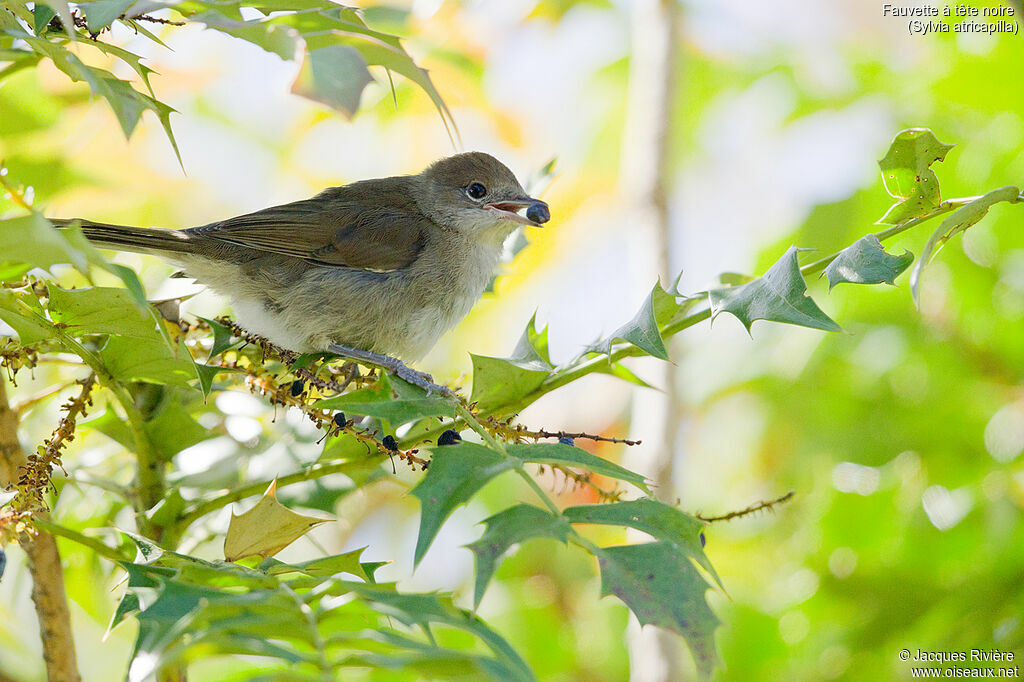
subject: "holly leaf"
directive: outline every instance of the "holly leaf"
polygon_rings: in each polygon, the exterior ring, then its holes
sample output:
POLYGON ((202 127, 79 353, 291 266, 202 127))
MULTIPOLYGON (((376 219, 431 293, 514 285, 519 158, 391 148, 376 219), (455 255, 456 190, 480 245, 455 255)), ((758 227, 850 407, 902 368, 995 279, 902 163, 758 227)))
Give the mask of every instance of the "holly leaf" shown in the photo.
POLYGON ((792 247, 762 276, 746 284, 725 288, 713 289, 708 292, 712 320, 723 312, 728 312, 741 321, 749 333, 753 322, 760 319, 830 331, 841 331, 840 327, 819 308, 812 299, 804 295, 807 289, 797 261, 798 248, 792 247))
POLYGON ((683 636, 690 648, 698 668, 705 677, 709 674, 717 658, 714 646, 714 632, 720 622, 706 602, 705 595, 708 585, 687 557, 673 543, 661 541, 648 543, 602 548, 596 554, 601 570, 602 596, 614 595, 621 599, 636 616, 641 625, 650 624, 673 631, 683 636))
POLYGON ((498 561, 511 546, 529 539, 543 537, 552 538, 565 543, 568 537, 569 527, 565 520, 551 514, 543 509, 527 504, 519 504, 496 514, 484 520, 486 528, 481 538, 467 546, 474 554, 476 571, 474 599, 474 608, 478 607, 488 584, 496 569, 498 561))
POLYGON ((50 295, 49 308, 53 320, 66 326, 69 333, 77 336, 87 334, 110 334, 142 340, 162 340, 150 310, 141 305, 127 289, 98 287, 70 290, 65 290, 55 286, 49 286, 50 295))
POLYGON ((908 249, 900 256, 888 254, 875 234, 867 234, 845 249, 827 266, 822 275, 827 277, 830 290, 839 283, 877 284, 882 283, 894 284, 895 278, 905 270, 914 260, 913 254, 908 249))
POLYGON ((605 476, 628 482, 645 492, 649 492, 647 481, 643 476, 579 448, 561 443, 534 443, 530 444, 513 444, 508 446, 509 453, 525 462, 581 468, 605 476))
POLYGON ((137 1, 135 0, 95 0, 91 2, 79 3, 79 7, 85 12, 87 26, 90 33, 95 34, 108 27, 132 5, 137 1))
POLYGON ((187 349, 182 346, 175 353, 162 337, 147 339, 135 337, 111 336, 100 352, 103 363, 113 376, 122 382, 141 381, 170 385, 189 386, 189 382, 197 379, 196 366, 187 349))
POLYGON ((214 358, 232 347, 241 345, 245 342, 241 340, 235 340, 231 329, 215 320, 196 316, 201 320, 207 324, 213 332, 214 337, 212 347, 209 355, 209 359, 214 358))
POLYGON ((18 337, 21 345, 27 345, 56 336, 56 331, 51 322, 44 317, 42 312, 35 309, 39 301, 33 297, 25 296, 7 289, 0 288, 0 319, 14 330, 18 337))
POLYGON ((257 569, 272 575, 279 575, 296 572, 317 577, 328 577, 343 573, 352 575, 369 582, 372 574, 368 574, 365 565, 358 560, 367 547, 363 547, 341 554, 323 557, 295 564, 287 564, 272 558, 268 558, 261 562, 257 569))
POLYGON ((415 564, 419 564, 443 523, 455 508, 469 501, 475 493, 495 477, 511 469, 515 464, 486 447, 471 443, 459 443, 434 449, 433 457, 425 476, 410 493, 420 500, 422 509, 418 536, 414 557, 415 564))
POLYGON ((424 390, 400 380, 392 382, 388 377, 384 376, 372 386, 339 396, 317 401, 314 406, 318 409, 340 410, 348 414, 374 417, 387 421, 394 427, 425 417, 454 417, 455 411, 453 402, 445 398, 434 395, 428 396, 424 390))
POLYGON ((941 201, 938 179, 930 167, 935 162, 942 161, 953 146, 941 143, 928 128, 913 128, 902 131, 896 135, 886 155, 879 163, 885 187, 891 196, 900 200, 891 206, 878 224, 896 224, 928 213, 938 207, 941 201))
POLYGON ((45 269, 49 269, 55 264, 70 263, 83 273, 87 272, 87 264, 85 258, 71 247, 68 243, 41 214, 34 212, 28 215, 0 221, 0 262, 21 262, 45 269))
POLYGON ((602 504, 583 505, 566 508, 562 514, 572 523, 582 523, 625 526, 647 533, 655 539, 672 543, 693 559, 712 576, 722 588, 721 580, 705 554, 700 539, 700 535, 706 524, 672 506, 651 498, 641 498, 635 500, 602 504))
POLYGON ((249 556, 257 555, 266 558, 272 556, 316 526, 331 520, 299 514, 281 505, 276 498, 276 478, 257 505, 250 510, 240 515, 232 514, 225 540, 224 553, 226 561, 234 561, 249 556))
POLYGON ((622 340, 632 344, 654 357, 667 361, 669 357, 659 328, 671 320, 678 307, 674 296, 666 292, 658 281, 634 318, 604 339, 587 349, 592 352, 607 354, 611 353, 611 345, 617 340, 622 340))
POLYGON ((919 259, 910 274, 910 286, 915 305, 920 305, 919 298, 920 279, 925 267, 951 237, 966 230, 985 217, 992 205, 1001 202, 1016 203, 1021 200, 1021 190, 1014 186, 1007 186, 990 192, 965 205, 946 218, 933 233, 926 244, 919 259))
POLYGON ((368 70, 366 61, 356 48, 345 45, 331 45, 307 52, 291 92, 330 106, 343 114, 346 118, 351 119, 358 109, 362 92, 368 84, 375 81, 368 70))

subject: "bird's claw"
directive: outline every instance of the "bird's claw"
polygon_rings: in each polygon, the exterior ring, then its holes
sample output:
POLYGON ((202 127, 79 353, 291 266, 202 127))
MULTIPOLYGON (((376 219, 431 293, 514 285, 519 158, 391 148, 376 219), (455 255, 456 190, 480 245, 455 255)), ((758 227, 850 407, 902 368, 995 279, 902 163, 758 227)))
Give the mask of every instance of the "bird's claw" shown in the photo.
POLYGON ((454 391, 445 386, 435 384, 430 374, 414 370, 403 364, 401 364, 395 369, 394 374, 399 378, 426 391, 428 396, 435 392, 443 396, 451 398, 455 397, 454 391))

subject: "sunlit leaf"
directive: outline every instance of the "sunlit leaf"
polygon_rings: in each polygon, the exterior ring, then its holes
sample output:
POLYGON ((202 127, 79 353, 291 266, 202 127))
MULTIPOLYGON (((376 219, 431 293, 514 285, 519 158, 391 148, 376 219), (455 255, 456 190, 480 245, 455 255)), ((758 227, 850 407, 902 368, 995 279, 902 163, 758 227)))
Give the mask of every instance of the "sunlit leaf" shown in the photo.
POLYGON ((480 410, 486 412, 499 406, 512 403, 536 389, 550 375, 548 370, 524 367, 509 359, 483 356, 471 354, 473 365, 473 386, 471 394, 471 401, 477 403, 480 410))
POLYGON ((49 305, 53 321, 64 324, 69 333, 76 335, 91 334, 111 334, 145 340, 157 340, 161 339, 152 315, 147 308, 139 304, 133 296, 125 289, 98 287, 70 290, 66 290, 51 285, 49 305))
POLYGON ((840 327, 819 308, 812 299, 806 296, 806 285, 799 268, 796 247, 791 247, 763 276, 746 284, 731 287, 709 290, 708 295, 713 319, 723 312, 731 313, 740 320, 749 332, 753 322, 760 319, 830 331, 841 331, 840 327))
POLYGON ((947 241, 953 236, 968 229, 985 217, 992 205, 1002 202, 1016 203, 1020 200, 1021 190, 1014 186, 1007 186, 990 192, 966 204, 944 220, 936 230, 932 233, 910 275, 910 285, 915 304, 919 305, 920 278, 924 268, 947 241))
POLYGON ((53 264, 68 263, 72 264, 84 272, 87 266, 84 257, 73 249, 42 215, 34 212, 28 215, 0 221, 0 262, 24 262, 40 268, 49 269, 53 264))
POLYGON ((144 339, 112 336, 103 347, 100 354, 104 364, 114 377, 124 382, 139 381, 186 386, 197 377, 194 361, 189 357, 187 349, 181 347, 176 354, 162 338, 144 339))
POLYGON ((17 335, 21 344, 26 345, 50 338, 56 335, 56 331, 52 324, 39 312, 33 309, 33 304, 39 305, 34 296, 28 296, 0 287, 0 319, 13 329, 17 335))
POLYGON ((935 162, 942 161, 953 146, 940 143, 932 132, 925 128, 915 128, 902 131, 896 135, 886 155, 879 163, 886 189, 892 197, 899 199, 878 222, 882 224, 896 224, 911 218, 924 215, 935 209, 941 202, 938 179, 930 167, 935 162))
POLYGON ((915 260, 913 255, 908 249, 898 256, 887 253, 876 235, 868 234, 845 249, 824 269, 823 275, 827 277, 830 291, 837 284, 845 282, 865 284, 894 283, 895 278, 905 270, 915 260))
POLYGON ((227 561, 234 561, 249 556, 256 555, 266 557, 272 556, 316 526, 330 520, 303 515, 286 508, 276 500, 276 479, 254 508, 239 515, 232 514, 224 545, 224 554, 227 561))
POLYGON ((590 350, 601 353, 610 353, 612 343, 617 340, 627 341, 652 356, 667 361, 668 355, 659 327, 671 319, 676 307, 675 297, 666 292, 658 282, 654 287, 633 319, 593 346, 590 350))
POLYGON ((370 576, 366 572, 364 565, 360 562, 360 557, 367 547, 363 547, 346 553, 319 558, 295 564, 286 564, 271 558, 267 558, 259 565, 259 569, 273 575, 277 575, 298 572, 314 576, 332 576, 342 573, 346 573, 368 581, 370 576))

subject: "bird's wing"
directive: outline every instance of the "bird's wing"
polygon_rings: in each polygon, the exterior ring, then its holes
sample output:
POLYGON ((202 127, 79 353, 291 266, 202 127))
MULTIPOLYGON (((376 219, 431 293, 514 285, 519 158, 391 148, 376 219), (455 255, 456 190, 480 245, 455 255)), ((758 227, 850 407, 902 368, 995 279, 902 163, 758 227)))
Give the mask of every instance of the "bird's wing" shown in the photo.
POLYGON ((274 207, 188 230, 191 234, 240 246, 302 259, 319 264, 351 267, 380 271, 390 271, 408 266, 422 249, 430 220, 410 205, 387 206, 375 202, 345 200, 329 197, 326 193, 314 198, 274 207))

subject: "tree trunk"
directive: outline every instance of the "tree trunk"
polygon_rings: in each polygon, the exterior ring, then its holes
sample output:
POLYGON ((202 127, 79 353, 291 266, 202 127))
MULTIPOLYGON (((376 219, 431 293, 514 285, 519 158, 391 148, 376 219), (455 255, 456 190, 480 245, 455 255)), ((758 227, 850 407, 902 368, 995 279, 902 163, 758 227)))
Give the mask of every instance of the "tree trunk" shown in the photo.
MULTIPOLYGON (((31 594, 39 622, 45 664, 49 682, 79 682, 81 678, 78 671, 64 583, 63 571, 55 538, 51 535, 40 531, 33 537, 23 540, 21 545, 27 556, 33 586, 31 594)), ((17 437, 17 416, 10 408, 4 379, 0 376, 0 489, 17 483, 20 468, 28 461, 17 437)))
MULTIPOLYGON (((668 201, 670 178, 669 168, 676 76, 677 0, 637 0, 633 3, 632 24, 632 46, 629 81, 629 101, 625 125, 620 186, 628 208, 631 241, 636 247, 632 253, 632 271, 639 280, 643 272, 645 288, 650 286, 650 272, 656 272, 665 288, 672 284, 669 257, 673 243, 670 226, 668 201)), ((679 420, 681 412, 676 389, 676 366, 670 363, 657 363, 653 384, 663 387, 664 393, 641 389, 634 392, 631 425, 632 437, 644 440, 643 445, 629 450, 626 465, 653 480, 656 495, 665 502, 674 503, 673 464, 679 450, 679 420)), ((659 682, 679 679, 680 642, 675 634, 648 626, 642 628, 631 615, 628 636, 632 681, 659 682)))

